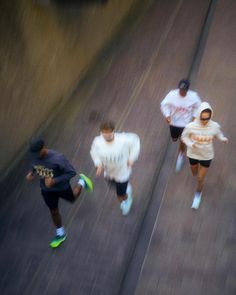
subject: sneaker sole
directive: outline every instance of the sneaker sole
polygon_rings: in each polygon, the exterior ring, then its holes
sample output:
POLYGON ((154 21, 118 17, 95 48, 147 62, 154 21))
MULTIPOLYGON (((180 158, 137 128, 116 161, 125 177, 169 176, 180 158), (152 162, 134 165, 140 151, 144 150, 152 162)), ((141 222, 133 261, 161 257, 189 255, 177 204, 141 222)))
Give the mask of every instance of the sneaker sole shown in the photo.
POLYGON ((60 246, 66 239, 66 237, 64 237, 64 238, 57 242, 56 241, 54 245, 52 242, 49 244, 51 248, 56 248, 60 246))

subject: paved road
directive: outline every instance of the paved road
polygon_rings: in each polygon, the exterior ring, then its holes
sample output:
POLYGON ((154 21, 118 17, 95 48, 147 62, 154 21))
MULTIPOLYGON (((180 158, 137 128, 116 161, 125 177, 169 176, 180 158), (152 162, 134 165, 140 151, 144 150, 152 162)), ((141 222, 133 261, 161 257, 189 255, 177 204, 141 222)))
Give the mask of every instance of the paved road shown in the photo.
POLYGON ((93 167, 89 154, 89 148, 94 136, 98 134, 98 126, 102 119, 111 118, 117 122, 118 129, 137 132, 142 139, 142 155, 134 168, 133 179, 135 201, 130 215, 124 218, 121 214, 113 192, 108 189, 102 179, 95 179, 95 192, 91 195, 85 194, 73 205, 62 203, 61 210, 68 233, 68 240, 54 252, 47 246, 54 233, 47 210, 41 199, 37 181, 30 185, 24 181, 28 163, 27 155, 20 163, 17 168, 1 186, 1 204, 0 285, 2 294, 77 294, 81 295, 94 294, 110 295, 125 294, 235 294, 235 289, 235 209, 235 160, 232 153, 235 148, 235 86, 235 17, 236 5, 233 0, 218 1, 200 67, 196 73, 193 86, 203 98, 211 102, 215 110, 216 120, 220 122, 226 135, 232 140, 228 146, 216 144, 216 157, 208 177, 202 205, 196 214, 190 208, 194 187, 188 165, 177 175, 172 171, 176 155, 176 146, 170 144, 167 127, 159 110, 159 103, 168 90, 175 87, 178 80, 187 75, 193 60, 201 31, 210 2, 205 0, 171 1, 159 0, 154 3, 150 10, 135 29, 127 33, 114 50, 105 56, 92 75, 79 86, 70 100, 44 134, 46 141, 50 147, 64 152, 78 170, 94 175, 93 167), (134 268, 136 248, 138 260, 142 257, 141 268, 134 268), (151 234, 142 240, 145 226, 151 234), (151 211, 150 204, 156 204, 156 210, 151 211), (138 281, 133 285, 138 276, 138 281))

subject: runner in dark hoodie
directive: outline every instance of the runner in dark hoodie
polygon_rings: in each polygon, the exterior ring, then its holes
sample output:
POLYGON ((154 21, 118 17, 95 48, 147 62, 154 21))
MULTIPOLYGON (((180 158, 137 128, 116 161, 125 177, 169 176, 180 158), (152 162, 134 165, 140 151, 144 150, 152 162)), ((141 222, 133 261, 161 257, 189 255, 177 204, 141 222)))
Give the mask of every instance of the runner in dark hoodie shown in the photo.
POLYGON ((40 185, 43 198, 50 211, 53 222, 56 228, 56 237, 51 241, 50 246, 53 248, 57 247, 66 239, 66 235, 58 208, 59 198, 62 198, 70 202, 74 202, 79 196, 83 188, 89 191, 93 191, 93 185, 91 180, 83 174, 81 174, 77 185, 72 189, 70 183, 70 179, 76 175, 76 172, 64 155, 53 150, 47 149, 42 139, 33 139, 30 143, 30 152, 32 156, 32 167, 26 176, 27 181, 31 181, 37 174, 40 178, 40 185))

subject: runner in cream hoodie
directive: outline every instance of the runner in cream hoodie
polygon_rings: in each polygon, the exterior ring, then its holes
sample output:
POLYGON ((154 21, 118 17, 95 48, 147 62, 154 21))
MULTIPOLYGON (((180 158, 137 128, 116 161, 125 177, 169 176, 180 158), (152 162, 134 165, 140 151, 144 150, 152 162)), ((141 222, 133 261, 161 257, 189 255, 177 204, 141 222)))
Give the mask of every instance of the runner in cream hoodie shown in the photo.
POLYGON ((197 113, 196 119, 192 123, 187 124, 182 134, 182 141, 186 144, 187 148, 187 154, 190 163, 193 176, 197 176, 197 189, 194 198, 192 206, 193 209, 198 209, 200 204, 203 185, 204 179, 210 166, 211 161, 214 157, 214 151, 213 142, 214 138, 218 138, 218 139, 223 142, 227 144, 228 140, 223 134, 218 123, 212 120, 213 115, 213 111, 209 103, 203 102, 200 106, 197 113))
POLYGON ((92 144, 90 153, 96 168, 96 175, 99 176, 103 173, 105 178, 114 184, 115 184, 116 188, 117 197, 120 202, 120 208, 123 215, 127 215, 129 213, 132 203, 132 189, 129 180, 133 163, 137 160, 140 150, 140 140, 137 134, 131 133, 122 133, 114 132, 115 128, 114 124, 111 122, 106 122, 100 125, 100 136, 96 136, 92 144))

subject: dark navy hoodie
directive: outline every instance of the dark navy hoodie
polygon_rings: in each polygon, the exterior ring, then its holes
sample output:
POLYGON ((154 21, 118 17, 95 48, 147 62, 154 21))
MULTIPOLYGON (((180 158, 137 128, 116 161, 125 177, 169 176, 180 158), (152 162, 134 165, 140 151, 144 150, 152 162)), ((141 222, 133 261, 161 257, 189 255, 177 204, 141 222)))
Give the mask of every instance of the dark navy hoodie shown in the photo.
POLYGON ((64 155, 53 150, 48 149, 48 153, 45 157, 41 158, 34 158, 32 164, 32 169, 33 173, 37 173, 40 178, 40 186, 42 190, 47 191, 60 191, 65 190, 70 187, 70 179, 76 175, 75 169, 73 167, 65 157, 64 155), (55 183, 52 187, 48 188, 45 185, 44 178, 51 177, 54 179, 55 183))

